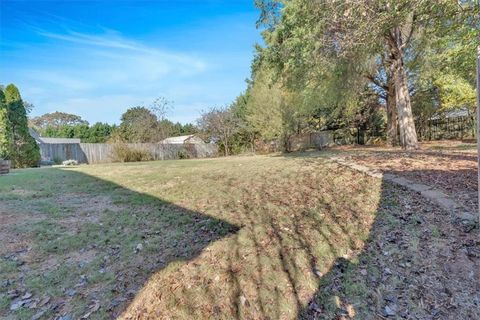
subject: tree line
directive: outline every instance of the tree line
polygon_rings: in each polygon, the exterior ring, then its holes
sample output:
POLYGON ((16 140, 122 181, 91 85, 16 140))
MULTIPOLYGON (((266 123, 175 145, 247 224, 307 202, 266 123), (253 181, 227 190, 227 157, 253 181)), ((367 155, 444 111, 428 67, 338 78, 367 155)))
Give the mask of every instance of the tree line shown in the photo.
POLYGON ((321 1, 299 0, 256 0, 255 3, 261 12, 257 25, 261 28, 264 45, 257 45, 252 65, 252 73, 246 90, 231 105, 206 112, 200 120, 201 126, 229 152, 251 148, 255 141, 279 141, 284 144, 292 134, 319 130, 355 128, 375 131, 391 145, 399 145, 406 149, 418 148, 417 128, 425 125, 433 116, 457 109, 467 110, 472 117, 475 111, 475 69, 477 40, 480 28, 479 7, 474 1, 385 0, 381 1, 357 0, 331 0, 321 1), (226 131, 227 125, 234 126, 226 131), (220 113, 224 119, 219 121, 220 113))
POLYGON ((29 124, 33 128, 43 137, 78 138, 84 143, 103 143, 111 141, 134 142, 142 143, 151 142, 158 142, 168 137, 192 134, 197 132, 196 127, 192 124, 188 124, 175 123, 169 120, 165 117, 166 109, 168 102, 163 98, 159 98, 153 102, 152 107, 138 106, 130 108, 121 116, 121 121, 119 125, 98 122, 92 125, 77 115, 61 112, 49 113, 30 119, 29 124))
POLYGON ((172 103, 164 98, 157 98, 149 107, 143 106, 130 107, 121 117, 121 121, 119 125, 98 122, 91 125, 79 115, 61 112, 48 113, 28 119, 28 114, 35 106, 23 100, 17 87, 11 83, 5 87, 0 86, 0 160, 10 160, 13 168, 21 168, 38 166, 40 162, 40 152, 38 144, 30 132, 30 128, 36 131, 42 137, 71 138, 78 138, 84 143, 102 143, 109 142, 136 143, 159 142, 168 137, 194 134, 199 132, 198 127, 190 123, 184 124, 172 122, 166 118, 166 114, 172 103))

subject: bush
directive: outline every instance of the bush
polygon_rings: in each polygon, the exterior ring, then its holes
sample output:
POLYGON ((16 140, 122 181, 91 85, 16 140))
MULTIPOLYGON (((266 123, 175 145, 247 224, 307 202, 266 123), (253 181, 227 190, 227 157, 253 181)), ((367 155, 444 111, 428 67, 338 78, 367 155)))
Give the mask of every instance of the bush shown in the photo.
POLYGON ((186 150, 178 150, 177 153, 177 159, 188 159, 189 157, 189 155, 186 150))
POLYGON ((76 160, 70 159, 68 160, 66 160, 62 162, 62 165, 67 166, 71 166, 78 165, 78 162, 76 160))
POLYGON ((146 161, 150 161, 154 159, 151 154, 148 150, 142 149, 132 148, 127 144, 123 142, 118 141, 113 144, 113 149, 111 157, 113 161, 118 162, 131 162, 146 161))
POLYGON ((55 165, 59 165, 63 163, 61 162, 63 162, 61 158, 57 156, 54 156, 52 160, 55 165))

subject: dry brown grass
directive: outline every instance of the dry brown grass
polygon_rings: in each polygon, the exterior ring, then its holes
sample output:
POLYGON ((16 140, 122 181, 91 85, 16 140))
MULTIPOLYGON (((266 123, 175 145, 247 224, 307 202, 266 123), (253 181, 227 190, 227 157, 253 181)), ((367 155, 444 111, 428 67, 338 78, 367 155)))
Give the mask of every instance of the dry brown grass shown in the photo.
MULTIPOLYGON (((438 225, 437 209, 416 196, 384 184, 379 180, 350 170, 323 159, 324 153, 306 153, 286 156, 258 156, 217 159, 172 161, 85 166, 63 169, 18 170, 0 180, 0 233, 6 244, 0 255, 0 316, 9 319, 27 319, 44 311, 41 318, 69 315, 76 318, 89 313, 89 319, 102 319, 118 316, 123 319, 282 319, 307 318, 330 319, 345 318, 371 319, 384 316, 385 296, 398 293, 395 288, 401 288, 406 296, 396 295, 398 312, 414 312, 418 319, 426 318, 435 307, 445 313, 439 306, 414 300, 419 288, 414 281, 402 288, 402 279, 407 279, 414 268, 427 268, 428 261, 439 261, 442 251, 422 246, 428 228, 427 237, 446 243, 459 235, 449 229, 448 239, 443 237, 445 225, 438 225), (34 299, 50 298, 46 306, 30 308, 28 304, 12 312, 9 307, 25 293, 31 293, 34 299), (397 274, 384 275, 387 267, 397 274), (392 232, 401 240, 391 242, 392 232)), ((435 277, 438 269, 431 269, 432 277, 425 280, 435 282, 435 289, 443 283, 435 277)), ((467 316, 472 304, 467 304, 455 313, 467 316)))

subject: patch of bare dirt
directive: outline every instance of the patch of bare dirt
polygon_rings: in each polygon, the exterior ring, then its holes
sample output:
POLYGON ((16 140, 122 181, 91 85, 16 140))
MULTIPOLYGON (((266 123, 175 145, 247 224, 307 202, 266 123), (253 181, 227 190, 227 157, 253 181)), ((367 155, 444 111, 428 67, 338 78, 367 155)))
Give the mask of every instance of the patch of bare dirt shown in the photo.
POLYGON ((113 203, 110 196, 106 195, 100 195, 92 196, 91 194, 81 193, 66 193, 60 194, 55 197, 55 201, 60 205, 69 207, 80 213, 87 212, 92 213, 93 215, 102 213, 106 210, 113 210, 118 209, 118 206, 113 203))
POLYGON ((8 253, 17 252, 23 252, 28 251, 31 246, 31 242, 23 237, 18 237, 19 233, 16 228, 26 223, 37 220, 41 220, 41 218, 32 217, 31 215, 16 212, 14 213, 0 204, 0 256, 4 255, 8 253))

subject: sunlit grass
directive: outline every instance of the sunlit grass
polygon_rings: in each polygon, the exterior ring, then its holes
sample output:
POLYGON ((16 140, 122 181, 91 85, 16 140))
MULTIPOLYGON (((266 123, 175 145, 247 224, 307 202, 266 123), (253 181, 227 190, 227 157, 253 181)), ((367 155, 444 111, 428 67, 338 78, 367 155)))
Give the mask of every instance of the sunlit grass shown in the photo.
MULTIPOLYGON (((53 301, 65 300, 59 310, 77 317, 84 313, 90 300, 99 299, 102 307, 89 318, 101 319, 128 306, 131 299, 136 295, 125 316, 141 311, 154 318, 261 318, 282 319, 295 318, 316 292, 323 276, 329 272, 334 262, 340 258, 352 260, 360 253, 376 215, 382 187, 381 181, 343 168, 324 160, 315 153, 296 156, 269 156, 235 157, 223 159, 171 161, 85 166, 61 169, 52 168, 14 171, 0 180, 0 198, 2 209, 18 215, 18 219, 3 227, 2 232, 15 232, 32 250, 27 253, 29 270, 25 271, 8 265, 1 271, 0 280, 17 279, 6 289, 21 288, 36 295, 47 292, 53 301), (89 280, 84 286, 75 287, 83 274, 89 280), (76 288, 73 296, 66 295, 66 290, 76 288), (142 251, 136 251, 137 244, 142 244, 142 251), (21 274, 26 280, 18 280, 21 274)), ((0 314, 28 319, 33 315, 31 311, 22 309, 14 313, 8 310, 9 301, 2 297, 0 314)), ((361 299, 365 291, 365 284, 356 282, 353 275, 345 290, 361 299)), ((44 316, 53 316, 53 310, 44 316)), ((348 308, 360 308, 354 304, 348 308)))

